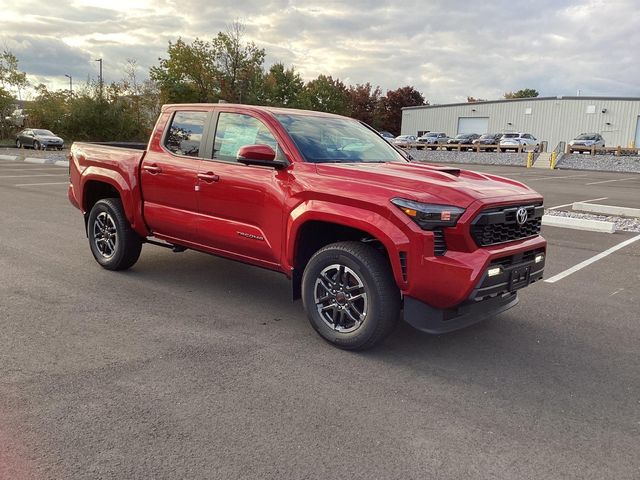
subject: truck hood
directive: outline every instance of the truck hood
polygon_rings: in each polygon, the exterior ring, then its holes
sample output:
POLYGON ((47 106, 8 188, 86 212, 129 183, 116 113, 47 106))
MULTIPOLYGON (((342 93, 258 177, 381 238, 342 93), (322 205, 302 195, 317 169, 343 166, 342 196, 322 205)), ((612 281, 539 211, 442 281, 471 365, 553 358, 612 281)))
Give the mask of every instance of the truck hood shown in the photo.
POLYGON ((449 167, 415 163, 351 163, 347 164, 317 164, 317 173, 322 176, 335 177, 344 180, 345 190, 355 196, 359 193, 367 195, 385 193, 389 198, 400 197, 423 202, 457 206, 465 208, 475 201, 518 196, 527 196, 531 198, 542 198, 536 192, 520 182, 498 176, 449 167))

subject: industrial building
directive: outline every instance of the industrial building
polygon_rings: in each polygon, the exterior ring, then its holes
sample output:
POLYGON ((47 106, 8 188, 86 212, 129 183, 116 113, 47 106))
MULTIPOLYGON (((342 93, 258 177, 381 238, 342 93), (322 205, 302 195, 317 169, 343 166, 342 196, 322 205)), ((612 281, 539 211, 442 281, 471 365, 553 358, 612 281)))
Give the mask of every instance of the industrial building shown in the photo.
POLYGON ((640 146, 640 98, 611 97, 559 96, 503 100, 410 107, 403 108, 401 132, 405 135, 420 135, 424 132, 444 132, 451 136, 462 133, 479 133, 527 132, 531 134, 539 140, 548 142, 548 149, 553 149, 561 141, 568 142, 581 133, 599 133, 604 137, 606 146, 640 146))

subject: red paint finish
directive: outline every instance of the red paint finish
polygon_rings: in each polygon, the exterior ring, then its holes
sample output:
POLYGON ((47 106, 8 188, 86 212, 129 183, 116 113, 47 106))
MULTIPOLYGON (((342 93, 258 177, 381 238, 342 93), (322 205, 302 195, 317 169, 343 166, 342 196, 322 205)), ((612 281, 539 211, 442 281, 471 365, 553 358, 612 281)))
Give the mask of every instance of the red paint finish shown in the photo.
MULTIPOLYGON (((122 199, 127 217, 140 235, 162 238, 174 243, 279 271, 292 277, 301 228, 309 221, 330 223, 358 229, 380 241, 387 251, 396 282, 402 293, 438 308, 451 308, 466 300, 493 259, 546 247, 546 241, 541 236, 490 247, 478 248, 469 233, 471 223, 481 210, 504 205, 522 205, 543 201, 540 195, 521 183, 495 176, 463 170, 455 171, 440 167, 413 163, 307 163, 274 115, 291 111, 254 106, 197 104, 164 106, 145 152, 85 143, 74 143, 71 153, 69 199, 84 212, 88 210, 86 189, 90 182, 104 182, 114 187, 122 199), (217 114, 221 112, 245 114, 261 121, 275 139, 289 166, 280 169, 212 159, 217 114), (425 203, 457 206, 466 209, 456 226, 444 229, 448 250, 444 256, 435 257, 433 232, 423 230, 389 200, 397 197, 425 203), (174 155, 162 146, 164 134, 175 111, 203 111, 209 113, 211 120, 202 137, 201 158, 174 155), (400 252, 406 253, 407 266, 405 279, 400 262, 400 252)), ((333 116, 314 112, 319 118, 333 116)))

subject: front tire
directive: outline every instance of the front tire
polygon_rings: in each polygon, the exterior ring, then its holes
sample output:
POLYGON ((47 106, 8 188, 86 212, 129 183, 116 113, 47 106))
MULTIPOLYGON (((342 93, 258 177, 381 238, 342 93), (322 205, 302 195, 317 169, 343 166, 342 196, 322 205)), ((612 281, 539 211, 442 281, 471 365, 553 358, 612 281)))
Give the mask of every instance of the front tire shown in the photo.
POLYGON ((120 199, 112 198, 99 200, 90 211, 87 227, 91 252, 98 263, 104 268, 110 270, 126 270, 135 264, 140 256, 142 245, 142 240, 132 229, 125 215, 120 199))
POLYGON ((41 147, 39 141, 38 142, 37 140, 33 142, 33 149, 36 150, 40 150, 41 147))
POLYGON ((17 140, 16 141, 16 147, 17 149, 21 149, 22 148, 22 144, 19 139, 17 140))
POLYGON ((359 242, 340 242, 326 246, 315 253, 308 263, 304 271, 302 281, 302 297, 305 310, 312 326, 324 339, 340 348, 348 350, 362 350, 373 347, 385 338, 391 331, 397 322, 400 310, 400 294, 387 259, 373 247, 359 242))

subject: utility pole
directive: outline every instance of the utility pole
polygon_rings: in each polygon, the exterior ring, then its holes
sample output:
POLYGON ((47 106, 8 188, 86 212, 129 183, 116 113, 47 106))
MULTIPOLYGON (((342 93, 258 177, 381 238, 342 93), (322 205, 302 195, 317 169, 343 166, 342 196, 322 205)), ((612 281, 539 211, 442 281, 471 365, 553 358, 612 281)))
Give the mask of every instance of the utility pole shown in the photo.
POLYGON ((103 60, 104 59, 100 58, 94 61, 99 62, 100 66, 99 67, 99 85, 100 95, 102 98, 103 82, 103 60))
POLYGON ((69 87, 70 95, 73 96, 73 91, 72 76, 67 74, 65 74, 65 77, 69 78, 69 87))

